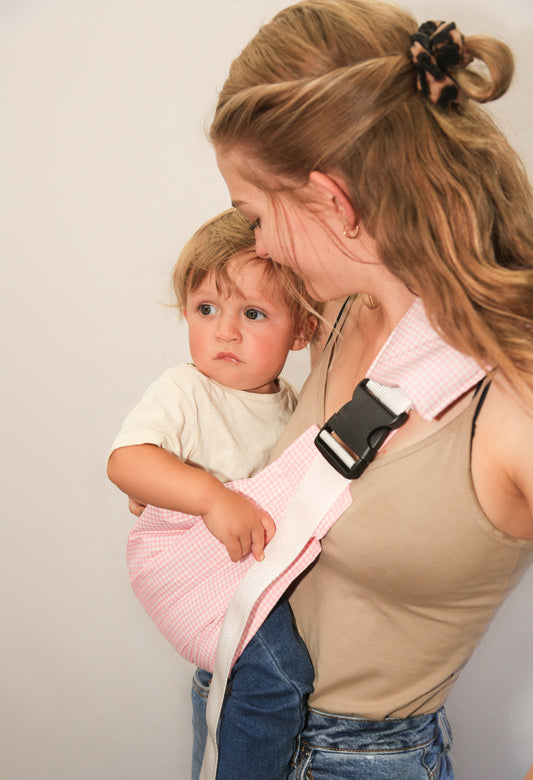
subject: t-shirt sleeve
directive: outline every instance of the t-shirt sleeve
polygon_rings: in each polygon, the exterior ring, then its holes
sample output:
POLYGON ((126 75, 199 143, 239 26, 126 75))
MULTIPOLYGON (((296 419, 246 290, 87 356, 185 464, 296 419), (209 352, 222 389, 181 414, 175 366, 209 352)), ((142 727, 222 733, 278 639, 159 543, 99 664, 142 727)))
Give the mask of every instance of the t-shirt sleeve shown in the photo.
POLYGON ((160 378, 150 385, 138 403, 127 416, 118 435, 112 445, 110 452, 120 447, 144 444, 154 444, 172 452, 183 460, 187 459, 188 455, 193 448, 197 433, 196 413, 193 406, 172 372, 167 370, 160 378))
POLYGON ((283 405, 290 415, 295 410, 298 400, 298 393, 294 386, 285 379, 280 377, 280 389, 282 393, 283 405))

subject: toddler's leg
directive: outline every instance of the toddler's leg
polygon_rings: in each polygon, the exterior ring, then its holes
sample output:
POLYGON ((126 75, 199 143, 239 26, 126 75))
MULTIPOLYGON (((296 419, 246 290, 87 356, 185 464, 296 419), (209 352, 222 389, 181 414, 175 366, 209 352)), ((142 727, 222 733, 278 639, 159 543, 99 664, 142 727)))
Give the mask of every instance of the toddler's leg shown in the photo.
POLYGON ((191 780, 198 780, 200 774, 207 737, 207 731, 206 712, 207 700, 211 678, 211 674, 205 670, 197 669, 194 675, 191 694, 192 706, 193 744, 191 780))
POLYGON ((290 608, 286 599, 282 599, 270 614, 258 632, 247 646, 233 668, 219 729, 219 759, 217 780, 282 780, 287 777, 298 734, 304 728, 307 698, 312 689, 314 671, 305 645, 295 629, 290 608))

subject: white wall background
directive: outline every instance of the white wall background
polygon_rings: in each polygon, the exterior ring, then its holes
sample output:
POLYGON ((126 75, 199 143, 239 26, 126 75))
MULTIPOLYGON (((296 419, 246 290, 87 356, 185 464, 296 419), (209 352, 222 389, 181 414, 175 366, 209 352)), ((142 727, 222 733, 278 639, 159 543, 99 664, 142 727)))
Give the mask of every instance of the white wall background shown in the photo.
MULTIPOLYGON (((0 776, 6 780, 141 780, 186 780, 189 774, 190 731, 189 688, 191 669, 159 636, 128 589, 124 557, 126 535, 132 521, 123 498, 105 478, 106 451, 122 419, 148 383, 167 366, 188 357, 185 333, 172 311, 159 303, 169 300, 168 275, 181 246, 199 224, 229 203, 204 132, 229 63, 261 22, 286 3, 281 0, 0 0, 0 141, 2 304, 2 490, 0 584, 2 638, 1 644, 0 776)), ((449 710, 455 727, 457 780, 521 780, 533 760, 533 670, 532 571, 501 612, 451 698, 449 710)), ((531 59, 533 16, 531 0, 411 0, 421 22, 429 18, 455 19, 465 33, 497 33, 512 45, 518 57, 517 83, 496 110, 516 145, 533 168, 533 129, 531 59)), ((287 375, 299 384, 307 368, 302 358, 292 363, 287 375)))

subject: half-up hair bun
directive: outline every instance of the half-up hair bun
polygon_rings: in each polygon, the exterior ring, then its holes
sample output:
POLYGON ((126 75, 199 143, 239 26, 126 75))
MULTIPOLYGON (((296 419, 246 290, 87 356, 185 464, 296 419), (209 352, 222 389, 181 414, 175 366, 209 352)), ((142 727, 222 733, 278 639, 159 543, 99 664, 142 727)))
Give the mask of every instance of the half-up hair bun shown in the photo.
POLYGON ((446 108, 452 103, 459 102, 460 91, 452 76, 453 71, 460 67, 464 67, 472 61, 472 57, 465 46, 464 37, 453 22, 448 23, 429 21, 421 25, 416 33, 410 36, 410 45, 411 56, 417 71, 417 86, 423 96, 439 108, 446 108))
POLYGON ((478 102, 485 102, 496 99, 506 91, 511 81, 514 69, 513 57, 508 47, 502 42, 487 36, 465 37, 457 28, 455 23, 429 21, 422 24, 410 38, 410 49, 411 57, 417 71, 417 87, 424 97, 439 108, 445 109, 465 98, 470 98, 478 102), (487 72, 483 73, 479 68, 467 68, 475 60, 482 62, 487 72))
POLYGON ((489 36, 480 35, 465 37, 465 45, 472 58, 473 66, 455 70, 454 78, 463 94, 479 103, 483 103, 495 100, 502 96, 509 88, 514 74, 514 58, 510 49, 503 41, 489 36), (476 62, 481 63, 485 70, 476 67, 476 62))

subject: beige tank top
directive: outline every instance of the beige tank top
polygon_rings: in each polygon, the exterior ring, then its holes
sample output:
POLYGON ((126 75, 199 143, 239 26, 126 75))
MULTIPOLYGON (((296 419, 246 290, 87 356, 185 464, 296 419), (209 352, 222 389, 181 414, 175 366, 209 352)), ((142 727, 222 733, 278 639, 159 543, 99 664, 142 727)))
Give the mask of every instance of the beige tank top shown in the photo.
MULTIPOLYGON (((291 590, 290 600, 297 626, 309 650, 315 669, 315 689, 309 705, 330 712, 351 714, 366 718, 406 717, 435 711, 445 700, 453 684, 486 629, 492 614, 520 579, 533 555, 533 542, 508 537, 489 523, 476 498, 470 474, 471 427, 477 402, 477 396, 461 414, 419 443, 380 456, 352 486, 353 503, 327 534, 320 557, 291 590)), ((325 387, 331 350, 330 345, 303 388, 298 407, 277 448, 278 453, 313 423, 323 425, 325 387)))

